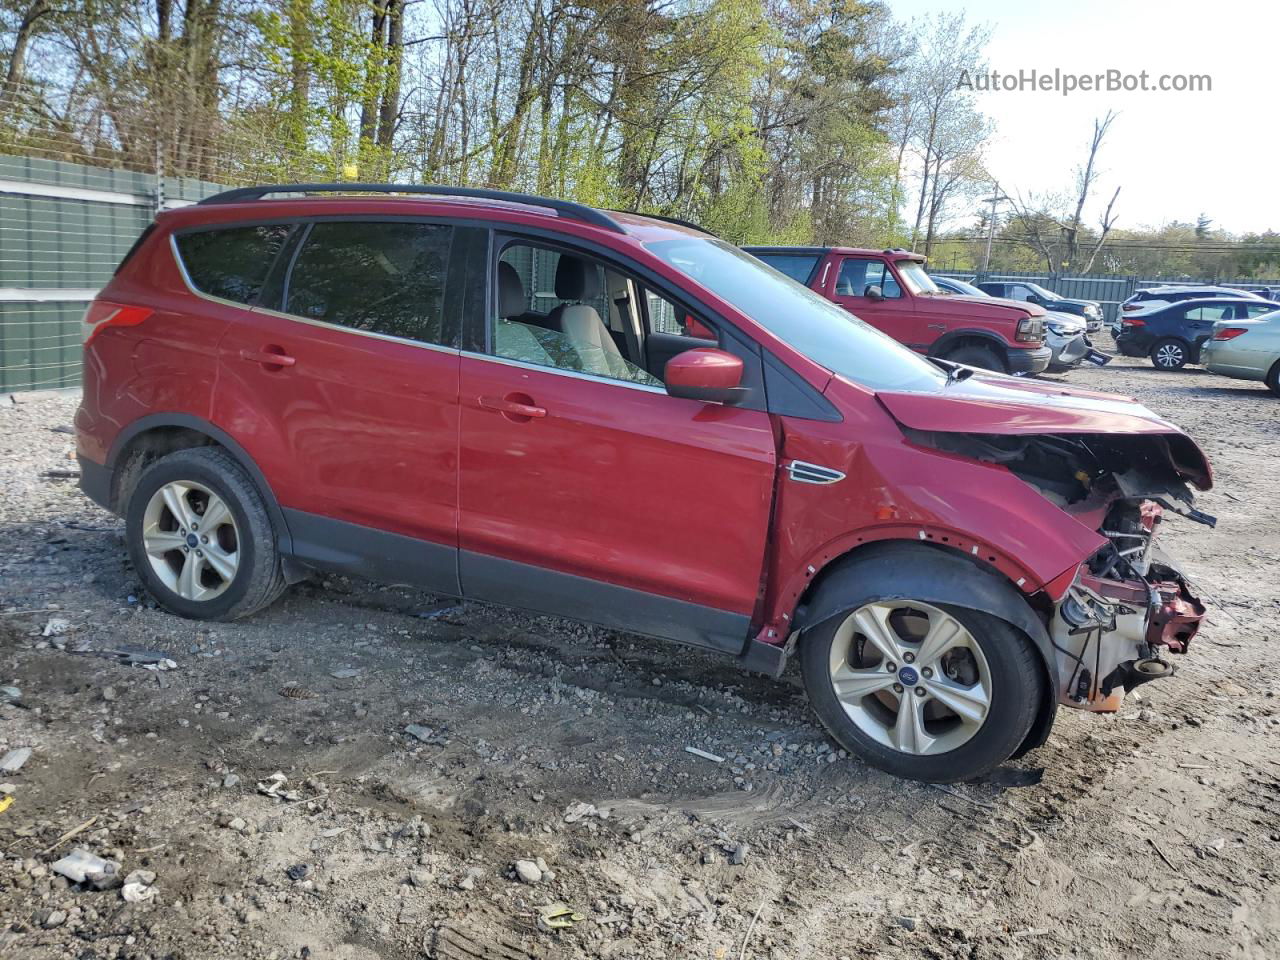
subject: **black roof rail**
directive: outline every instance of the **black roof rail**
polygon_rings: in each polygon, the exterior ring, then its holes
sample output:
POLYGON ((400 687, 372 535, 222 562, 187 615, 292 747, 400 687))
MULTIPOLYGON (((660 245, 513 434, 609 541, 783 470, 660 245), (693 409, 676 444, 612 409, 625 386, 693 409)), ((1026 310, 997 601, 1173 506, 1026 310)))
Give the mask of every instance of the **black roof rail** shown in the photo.
POLYGON ((718 239, 716 235, 704 227, 696 223, 675 217, 650 213, 644 213, 633 210, 612 209, 608 212, 622 213, 646 218, 681 226, 698 231, 718 239))
POLYGON ((748 243, 740 245, 741 250, 754 251, 799 254, 803 253, 824 254, 833 248, 829 246, 801 245, 755 244, 748 243))
POLYGON ((559 215, 589 223, 624 235, 626 231, 616 220, 599 210, 576 202, 494 189, 435 185, 376 184, 368 183, 304 183, 236 188, 215 194, 198 201, 201 205, 234 203, 259 199, 272 194, 287 193, 391 193, 495 200, 541 207, 555 211, 559 215))

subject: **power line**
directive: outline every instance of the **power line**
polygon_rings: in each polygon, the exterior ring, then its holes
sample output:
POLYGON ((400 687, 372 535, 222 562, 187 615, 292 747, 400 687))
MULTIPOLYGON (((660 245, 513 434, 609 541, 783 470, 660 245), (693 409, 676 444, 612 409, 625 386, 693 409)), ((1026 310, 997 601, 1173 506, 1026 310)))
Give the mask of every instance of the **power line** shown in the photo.
MULTIPOLYGON (((1264 253, 1280 255, 1280 239, 1274 243, 1251 243, 1246 241, 1174 242, 1146 241, 1136 238, 1118 238, 1105 241, 1101 248, 1104 253, 1108 250, 1151 250, 1193 253, 1197 252, 1214 253, 1264 253)), ((936 238, 935 245, 947 243, 966 243, 983 244, 987 238, 966 237, 936 238)), ((1029 238, 995 237, 993 243, 1013 244, 1030 247, 1036 244, 1029 238)))

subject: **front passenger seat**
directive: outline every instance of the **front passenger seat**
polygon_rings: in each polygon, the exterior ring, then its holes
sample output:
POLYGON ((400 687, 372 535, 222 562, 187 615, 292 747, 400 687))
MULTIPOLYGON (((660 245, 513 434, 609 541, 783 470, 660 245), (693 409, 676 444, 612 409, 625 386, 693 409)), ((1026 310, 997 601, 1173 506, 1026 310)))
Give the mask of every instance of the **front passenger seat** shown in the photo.
MULTIPOLYGON (((581 362, 581 372, 612 378, 631 379, 629 367, 596 310, 583 302, 562 305, 552 316, 559 312, 559 327, 581 362)), ((599 296, 599 270, 596 265, 577 257, 561 255, 556 269, 555 292, 558 299, 583 301, 599 296)))

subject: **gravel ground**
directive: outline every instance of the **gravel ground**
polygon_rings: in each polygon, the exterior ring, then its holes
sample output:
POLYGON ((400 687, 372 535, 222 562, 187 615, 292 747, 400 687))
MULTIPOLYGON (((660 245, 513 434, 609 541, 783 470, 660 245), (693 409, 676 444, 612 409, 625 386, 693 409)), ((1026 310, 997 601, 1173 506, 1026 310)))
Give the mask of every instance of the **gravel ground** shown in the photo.
POLYGON ((780 682, 741 673, 724 660, 614 632, 335 577, 301 584, 267 612, 233 625, 186 622, 151 607, 126 561, 119 522, 81 497, 71 474, 73 396, 40 397, 0 408, 0 684, 18 687, 0 698, 0 751, 32 748, 20 771, 0 775, 13 803, 0 814, 0 955, 17 958, 557 958, 1121 958, 1259 958, 1280 956, 1280 728, 1274 623, 1280 611, 1280 525, 1275 512, 1280 443, 1280 403, 1260 388, 1193 371, 1170 375, 1122 358, 1106 369, 1075 371, 1066 382, 1131 394, 1183 426, 1207 446, 1219 483, 1198 505, 1221 520, 1215 531, 1172 518, 1164 535, 1211 603, 1207 625, 1174 679, 1141 688, 1114 717, 1063 712, 1048 745, 979 782, 946 789, 894 780, 836 752, 808 713, 794 668, 780 682), (100 891, 70 885, 49 866, 76 847, 117 862, 132 884, 100 891), (176 666, 158 671, 126 663, 121 648, 158 652, 176 666), (557 930, 540 917, 557 903, 572 911, 557 930), (719 763, 685 752, 689 745, 725 758, 719 763))

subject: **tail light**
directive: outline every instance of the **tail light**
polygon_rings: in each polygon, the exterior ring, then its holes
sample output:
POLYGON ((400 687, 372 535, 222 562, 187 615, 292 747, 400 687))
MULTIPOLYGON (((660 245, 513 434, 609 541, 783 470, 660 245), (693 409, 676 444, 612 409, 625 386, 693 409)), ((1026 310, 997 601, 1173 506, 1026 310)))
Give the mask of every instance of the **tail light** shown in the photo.
POLYGON ((1136 328, 1145 326, 1145 320, 1138 318, 1133 318, 1127 317, 1122 319, 1121 325, 1125 328, 1136 328))
POLYGON ((1028 317, 1019 321, 1015 337, 1018 342, 1042 342, 1044 338, 1044 322, 1042 317, 1028 317))
POLYGON ((148 308, 118 304, 101 300, 93 300, 84 314, 82 328, 84 345, 87 347, 94 337, 103 329, 109 326, 125 327, 139 325, 155 312, 148 308))
POLYGON ((1130 311, 1140 309, 1140 305, 1136 303, 1126 303, 1122 305, 1122 311, 1130 311))
POLYGON ((1248 332, 1247 328, 1235 327, 1228 327, 1215 331, 1213 338, 1216 341, 1227 341, 1248 332))

